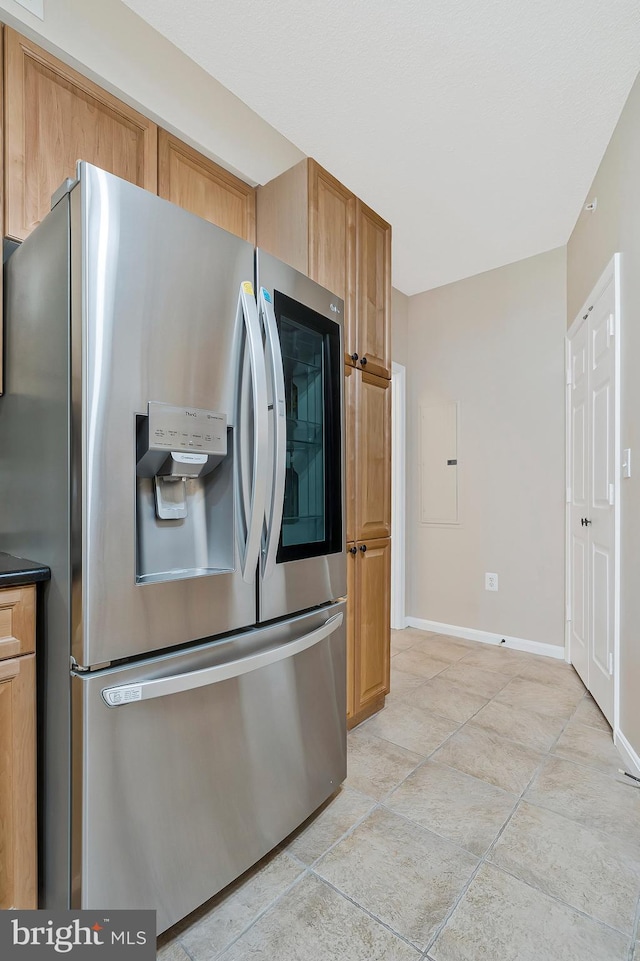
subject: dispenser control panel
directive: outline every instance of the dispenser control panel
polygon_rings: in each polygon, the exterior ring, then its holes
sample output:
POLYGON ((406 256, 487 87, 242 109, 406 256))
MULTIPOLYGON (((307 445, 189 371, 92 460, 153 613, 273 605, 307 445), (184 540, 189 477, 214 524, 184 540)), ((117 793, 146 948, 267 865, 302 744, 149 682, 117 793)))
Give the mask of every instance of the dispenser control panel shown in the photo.
POLYGON ((148 440, 149 450, 164 451, 181 451, 212 455, 227 455, 227 419, 225 414, 194 408, 178 407, 156 402, 148 402, 148 440))

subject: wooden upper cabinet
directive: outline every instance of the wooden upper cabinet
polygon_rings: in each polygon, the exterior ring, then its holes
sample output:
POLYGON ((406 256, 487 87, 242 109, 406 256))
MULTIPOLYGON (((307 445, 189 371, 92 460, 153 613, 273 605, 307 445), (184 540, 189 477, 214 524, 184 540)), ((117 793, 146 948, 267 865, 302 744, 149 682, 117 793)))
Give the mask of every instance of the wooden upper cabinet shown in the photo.
POLYGON ((375 376, 364 370, 356 374, 356 412, 355 499, 356 521, 355 540, 389 537, 391 525, 391 389, 389 380, 375 376))
POLYGON ((312 160, 308 160, 308 198, 309 216, 308 233, 309 255, 309 277, 344 300, 343 333, 346 363, 353 363, 351 356, 355 351, 355 220, 356 198, 338 181, 312 160))
POLYGON ((255 243, 255 189, 228 172, 161 128, 158 133, 158 195, 250 242, 255 243))
POLYGON ((75 176, 76 160, 85 160, 155 193, 157 186, 157 126, 149 120, 10 28, 5 27, 5 233, 19 240, 24 239, 49 211, 51 196, 66 178, 75 176))
POLYGON ((391 252, 391 226, 359 200, 357 206, 357 264, 356 279, 357 351, 359 355, 359 363, 371 373, 390 378, 391 372, 390 318, 391 306, 391 281, 390 274, 391 252))
POLYGON ((391 281, 391 227, 337 180, 311 159, 306 159, 257 190, 257 244, 343 298, 345 303, 344 324, 345 362, 349 365, 357 364, 375 374, 389 378, 391 373, 390 328, 391 281))

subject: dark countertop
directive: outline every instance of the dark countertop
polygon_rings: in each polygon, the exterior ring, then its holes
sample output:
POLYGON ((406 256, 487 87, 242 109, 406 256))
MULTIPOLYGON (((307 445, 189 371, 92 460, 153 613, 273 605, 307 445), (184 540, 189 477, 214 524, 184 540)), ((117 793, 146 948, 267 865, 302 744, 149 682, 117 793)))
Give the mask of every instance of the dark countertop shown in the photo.
POLYGON ((7 553, 0 552, 0 588, 30 584, 49 580, 51 576, 50 568, 34 561, 16 557, 7 553))

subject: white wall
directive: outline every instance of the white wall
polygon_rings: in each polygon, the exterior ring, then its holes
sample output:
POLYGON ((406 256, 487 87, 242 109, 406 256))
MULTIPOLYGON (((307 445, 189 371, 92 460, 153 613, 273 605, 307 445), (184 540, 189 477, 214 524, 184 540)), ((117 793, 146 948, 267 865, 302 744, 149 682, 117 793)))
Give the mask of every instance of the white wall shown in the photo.
POLYGON ((0 18, 202 152, 252 184, 265 183, 302 159, 303 153, 219 83, 118 0, 45 0, 45 20, 41 21, 12 0, 0 0, 0 18))
POLYGON ((633 87, 585 202, 597 197, 597 209, 592 213, 582 211, 568 244, 568 325, 572 321, 615 252, 621 252, 621 447, 633 449, 633 477, 621 481, 621 599, 620 653, 620 729, 635 751, 640 755, 640 593, 639 586, 640 556, 640 378, 637 373, 640 354, 640 76, 633 87))
POLYGON ((566 300, 566 249, 562 248, 410 298, 407 351, 408 391, 407 615, 414 617, 560 646, 564 644, 564 347, 566 300), (448 527, 420 524, 419 475, 419 407, 447 401, 460 402, 459 468, 460 525, 448 527), (484 590, 484 572, 499 574, 499 592, 491 593, 484 590))

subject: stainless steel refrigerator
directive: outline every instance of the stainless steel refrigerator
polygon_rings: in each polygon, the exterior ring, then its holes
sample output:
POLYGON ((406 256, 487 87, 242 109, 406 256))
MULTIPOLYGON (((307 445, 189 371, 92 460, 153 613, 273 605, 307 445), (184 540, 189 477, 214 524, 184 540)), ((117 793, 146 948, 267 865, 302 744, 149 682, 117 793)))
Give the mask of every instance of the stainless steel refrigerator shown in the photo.
POLYGON ((2 549, 37 558, 52 568, 39 641, 41 907, 157 908, 160 932, 224 887, 290 833, 338 787, 346 774, 345 635, 346 578, 343 509, 342 301, 246 242, 127 182, 85 163, 52 201, 52 211, 6 263, 6 393, 0 402, 0 506, 2 549))

